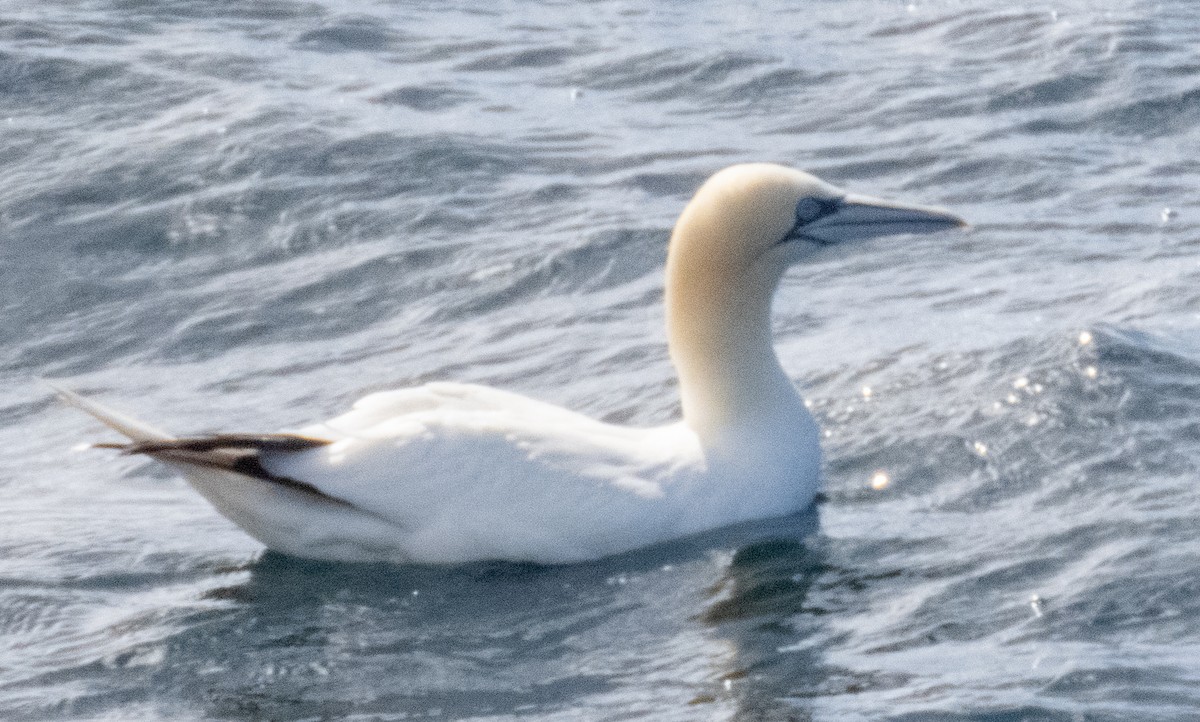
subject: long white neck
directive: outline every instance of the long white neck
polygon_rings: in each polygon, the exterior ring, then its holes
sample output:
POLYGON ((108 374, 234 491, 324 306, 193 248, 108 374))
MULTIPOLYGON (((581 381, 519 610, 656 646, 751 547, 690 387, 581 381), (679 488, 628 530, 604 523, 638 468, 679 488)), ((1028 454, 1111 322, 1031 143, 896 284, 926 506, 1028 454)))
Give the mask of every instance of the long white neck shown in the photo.
POLYGON ((667 261, 666 300, 670 353, 679 376, 684 420, 710 449, 731 449, 740 454, 762 444, 770 445, 798 432, 816 438, 815 426, 797 391, 781 368, 773 347, 770 316, 773 294, 788 263, 791 245, 780 243, 795 222, 795 207, 807 175, 767 164, 745 164, 726 169, 706 182, 684 209, 672 235, 667 261))
POLYGON ((667 324, 671 357, 679 375, 684 420, 708 446, 721 446, 763 429, 792 428, 811 419, 796 389, 781 368, 773 346, 771 326, 771 300, 784 267, 767 256, 744 267, 720 253, 694 253, 695 248, 680 248, 679 238, 675 238, 668 260, 666 286, 667 324))

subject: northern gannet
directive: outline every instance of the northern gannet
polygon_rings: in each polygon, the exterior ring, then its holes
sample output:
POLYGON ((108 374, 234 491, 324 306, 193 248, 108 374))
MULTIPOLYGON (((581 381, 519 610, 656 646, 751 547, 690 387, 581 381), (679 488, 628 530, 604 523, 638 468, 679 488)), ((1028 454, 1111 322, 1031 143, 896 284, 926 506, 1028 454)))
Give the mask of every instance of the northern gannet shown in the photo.
POLYGON ((680 216, 669 242, 665 292, 669 354, 679 376, 683 420, 658 428, 631 428, 604 423, 547 403, 479 385, 440 383, 367 395, 344 414, 293 433, 174 437, 55 385, 62 398, 129 438, 129 443, 96 445, 150 456, 173 467, 221 513, 268 547, 290 555, 326 560, 444 563, 490 560, 566 563, 598 558, 740 522, 794 513, 811 505, 819 488, 820 454, 817 425, 778 360, 772 344, 770 313, 773 294, 786 267, 824 247, 883 235, 930 232, 966 225, 960 218, 942 209, 894 203, 847 193, 806 173, 772 164, 758 163, 726 167, 703 184, 680 216))

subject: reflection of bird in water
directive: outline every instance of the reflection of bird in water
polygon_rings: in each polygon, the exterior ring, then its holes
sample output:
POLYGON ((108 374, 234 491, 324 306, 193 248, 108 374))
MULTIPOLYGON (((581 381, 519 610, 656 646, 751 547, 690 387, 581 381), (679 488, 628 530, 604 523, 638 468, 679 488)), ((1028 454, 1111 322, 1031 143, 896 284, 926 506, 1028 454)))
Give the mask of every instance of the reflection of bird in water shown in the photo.
POLYGON ((720 624, 738 620, 771 617, 785 618, 789 615, 799 613, 808 589, 821 570, 820 554, 798 538, 762 540, 741 548, 735 553, 724 575, 710 590, 713 598, 700 620, 710 624, 720 624))
MULTIPOLYGON (((808 716, 780 701, 807 687, 825 671, 814 649, 799 649, 780 655, 780 646, 795 644, 796 639, 807 636, 805 626, 819 616, 819 610, 808 609, 806 603, 810 590, 819 577, 827 571, 824 546, 803 538, 804 529, 794 529, 791 533, 771 537, 742 546, 734 553, 720 579, 708 590, 710 600, 698 620, 712 628, 716 637, 730 641, 732 654, 708 692, 700 693, 691 704, 708 704, 731 698, 737 701, 739 719, 806 720, 808 716)), ((814 514, 802 521, 814 528, 818 520, 814 514)))
POLYGON ((290 434, 232 434, 177 439, 63 389, 61 396, 128 437, 131 443, 102 445, 151 456, 176 468, 218 510, 271 549, 317 559, 444 563, 493 558, 553 563, 595 558, 747 520, 788 514, 810 505, 818 489, 820 456, 816 424, 778 361, 772 345, 769 307, 776 287, 787 266, 829 245, 890 234, 930 232, 964 225, 958 217, 934 208, 903 205, 847 194, 805 173, 766 163, 728 167, 706 182, 685 209, 672 234, 667 264, 666 297, 670 353, 681 382, 683 421, 654 429, 609 425, 565 409, 500 390, 466 384, 440 383, 366 396, 346 414, 290 434))

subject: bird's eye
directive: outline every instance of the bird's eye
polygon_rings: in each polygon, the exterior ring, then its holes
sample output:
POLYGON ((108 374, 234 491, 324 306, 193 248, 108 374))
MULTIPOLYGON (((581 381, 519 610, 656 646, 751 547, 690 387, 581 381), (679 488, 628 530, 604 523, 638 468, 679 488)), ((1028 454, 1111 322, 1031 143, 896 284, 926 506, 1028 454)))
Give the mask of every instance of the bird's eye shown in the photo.
POLYGON ((837 202, 832 200, 825 200, 809 197, 800 200, 796 207, 795 215, 797 226, 803 226, 835 211, 837 207, 837 202))

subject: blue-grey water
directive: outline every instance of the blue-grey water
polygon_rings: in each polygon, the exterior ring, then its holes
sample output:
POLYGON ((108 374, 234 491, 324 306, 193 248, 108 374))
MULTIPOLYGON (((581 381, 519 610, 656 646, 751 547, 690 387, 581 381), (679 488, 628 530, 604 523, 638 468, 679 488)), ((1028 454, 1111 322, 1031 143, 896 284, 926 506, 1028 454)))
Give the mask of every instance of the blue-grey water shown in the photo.
POLYGON ((49 0, 0 5, 0 720, 40 720, 1196 720, 1200 715, 1200 8, 1193 0, 1001 3, 972 0, 417 3, 334 0, 49 0), (619 422, 668 421, 679 408, 661 327, 662 267, 670 225, 692 191, 716 168, 750 159, 801 166, 854 191, 949 206, 973 222, 970 232, 883 239, 825 253, 787 276, 776 303, 777 348, 824 428, 826 499, 815 512, 568 567, 487 564, 442 568, 318 564, 267 553, 167 471, 147 461, 71 447, 111 435, 58 402, 35 379, 50 376, 175 432, 275 430, 331 416, 367 392, 444 378, 498 385, 619 422))

